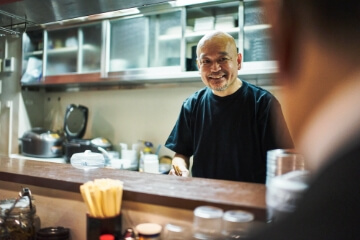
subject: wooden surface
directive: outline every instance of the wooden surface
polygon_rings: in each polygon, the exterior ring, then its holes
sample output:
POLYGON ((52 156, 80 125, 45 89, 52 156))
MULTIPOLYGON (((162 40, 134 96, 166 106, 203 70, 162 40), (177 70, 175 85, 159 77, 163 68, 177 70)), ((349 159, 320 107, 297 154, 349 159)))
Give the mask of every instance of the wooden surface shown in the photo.
POLYGON ((3 157, 0 157, 0 180, 17 183, 22 183, 42 187, 79 193, 79 186, 85 182, 100 178, 107 178, 118 179, 124 182, 123 200, 160 205, 161 206, 191 210, 201 205, 210 205, 219 207, 225 210, 234 209, 241 209, 249 211, 255 214, 256 219, 265 221, 266 215, 265 195, 266 187, 262 184, 258 184, 207 179, 197 178, 185 178, 173 176, 157 174, 143 173, 132 171, 108 169, 103 168, 88 170, 87 171, 75 168, 68 164, 35 161, 3 157))

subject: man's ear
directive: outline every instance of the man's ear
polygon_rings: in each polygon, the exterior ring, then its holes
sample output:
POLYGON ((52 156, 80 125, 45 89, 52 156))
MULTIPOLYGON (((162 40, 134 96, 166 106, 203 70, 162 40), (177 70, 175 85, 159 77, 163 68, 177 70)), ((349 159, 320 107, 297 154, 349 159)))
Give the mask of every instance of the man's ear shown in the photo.
POLYGON ((242 55, 243 54, 239 53, 238 52, 237 57, 238 70, 240 70, 242 65, 242 55))
POLYGON ((196 63, 199 70, 200 70, 200 64, 198 59, 196 59, 196 63))

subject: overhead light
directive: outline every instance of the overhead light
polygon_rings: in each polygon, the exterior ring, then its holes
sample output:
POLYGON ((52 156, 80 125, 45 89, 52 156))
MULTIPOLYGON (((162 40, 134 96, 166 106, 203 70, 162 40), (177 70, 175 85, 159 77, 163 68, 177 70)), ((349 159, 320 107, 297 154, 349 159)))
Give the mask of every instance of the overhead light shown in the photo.
POLYGON ((117 17, 126 15, 130 15, 139 14, 140 12, 141 11, 137 8, 128 8, 130 9, 125 9, 119 10, 103 13, 91 15, 87 17, 88 19, 89 20, 104 19, 117 17))

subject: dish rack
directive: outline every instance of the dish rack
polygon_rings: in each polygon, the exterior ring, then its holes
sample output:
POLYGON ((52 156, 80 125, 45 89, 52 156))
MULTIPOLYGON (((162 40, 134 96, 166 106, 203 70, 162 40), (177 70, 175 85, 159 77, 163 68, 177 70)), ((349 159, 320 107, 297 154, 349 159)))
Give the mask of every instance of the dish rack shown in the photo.
POLYGON ((2 10, 0 10, 0 37, 6 36, 9 35, 15 36, 19 36, 24 32, 26 31, 27 27, 31 26, 35 26, 38 25, 37 23, 27 20, 26 15, 25 17, 21 17, 7 12, 2 10))

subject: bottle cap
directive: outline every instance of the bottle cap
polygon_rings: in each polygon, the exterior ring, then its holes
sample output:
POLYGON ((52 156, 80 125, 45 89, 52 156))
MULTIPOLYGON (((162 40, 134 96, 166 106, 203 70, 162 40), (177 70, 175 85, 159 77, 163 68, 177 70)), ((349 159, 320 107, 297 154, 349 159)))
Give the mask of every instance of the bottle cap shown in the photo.
POLYGON ((100 240, 114 240, 115 239, 113 235, 109 234, 104 234, 100 236, 99 239, 100 240))

